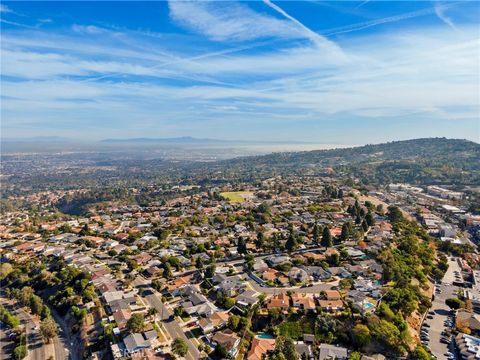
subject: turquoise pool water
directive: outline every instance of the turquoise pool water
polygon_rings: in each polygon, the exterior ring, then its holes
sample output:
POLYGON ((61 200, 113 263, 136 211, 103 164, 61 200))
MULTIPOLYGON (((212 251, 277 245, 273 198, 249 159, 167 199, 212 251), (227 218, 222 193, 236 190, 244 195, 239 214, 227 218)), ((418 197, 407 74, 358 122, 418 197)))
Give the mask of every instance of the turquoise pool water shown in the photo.
POLYGON ((369 309, 374 306, 373 304, 369 303, 365 303, 364 306, 365 309, 369 309))
POLYGON ((273 336, 269 334, 260 334, 256 336, 257 338, 266 339, 274 339, 274 336, 273 336))

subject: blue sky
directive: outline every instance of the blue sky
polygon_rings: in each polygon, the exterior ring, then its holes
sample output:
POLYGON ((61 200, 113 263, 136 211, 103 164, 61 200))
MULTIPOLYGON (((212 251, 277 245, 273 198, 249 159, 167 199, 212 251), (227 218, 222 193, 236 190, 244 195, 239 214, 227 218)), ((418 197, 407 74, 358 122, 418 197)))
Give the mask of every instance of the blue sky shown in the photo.
POLYGON ((77 2, 1 2, 1 56, 2 136, 6 138, 37 136, 63 136, 80 139, 189 136, 228 139, 279 140, 300 140, 327 143, 359 144, 428 136, 462 137, 479 142, 480 6, 478 2, 383 1, 336 2, 316 1, 265 1, 250 2, 223 1, 77 2))

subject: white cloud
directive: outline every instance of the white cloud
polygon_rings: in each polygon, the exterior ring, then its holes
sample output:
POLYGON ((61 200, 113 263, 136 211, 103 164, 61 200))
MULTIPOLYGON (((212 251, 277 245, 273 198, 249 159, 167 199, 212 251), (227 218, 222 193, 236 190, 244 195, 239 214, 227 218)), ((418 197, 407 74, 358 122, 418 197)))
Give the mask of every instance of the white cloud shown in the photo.
POLYGON ((75 24, 72 26, 72 30, 78 33, 85 34, 100 34, 106 32, 106 30, 96 26, 92 25, 81 25, 75 24))
POLYGON ((0 13, 11 13, 13 12, 8 6, 4 4, 0 4, 0 13))
MULTIPOLYGON (((200 121, 234 122, 249 119, 291 122, 308 119, 314 121, 338 114, 354 118, 378 118, 422 115, 437 119, 478 119, 478 50, 480 46, 476 28, 464 26, 456 33, 443 26, 411 28, 400 33, 368 34, 342 40, 342 54, 319 47, 317 43, 284 41, 282 48, 268 46, 251 49, 248 43, 241 47, 218 48, 201 54, 186 46, 181 56, 171 50, 171 43, 129 31, 88 30, 88 26, 56 36, 42 31, 17 31, 2 34, 2 73, 18 79, 4 79, 2 86, 3 95, 2 114, 7 126, 14 127, 15 122, 63 124, 76 120, 87 123, 120 121, 125 126, 136 121, 148 124, 179 122, 190 124, 200 121)), ((293 22, 271 18, 281 23, 304 38, 306 34, 293 22)), ((236 39, 245 35, 238 26, 236 32, 228 28, 225 39, 236 39)))
POLYGON ((451 28, 454 30, 458 30, 457 29, 453 22, 445 13, 448 7, 437 2, 434 5, 434 9, 435 13, 438 17, 441 20, 451 28))
POLYGON ((248 6, 238 3, 229 1, 225 2, 191 1, 169 1, 170 14, 173 19, 182 25, 205 35, 211 39, 218 41, 241 41, 275 37, 292 39, 305 38, 305 32, 289 22, 270 16, 253 11, 248 6))
MULTIPOLYGON (((322 35, 329 36, 347 33, 361 30, 380 25, 397 22, 410 19, 433 14, 437 11, 436 8, 427 7, 427 8, 418 10, 386 17, 371 20, 347 25, 339 27, 328 29, 321 31, 322 35)), ((455 6, 455 3, 442 5, 442 9, 446 9, 455 6)))

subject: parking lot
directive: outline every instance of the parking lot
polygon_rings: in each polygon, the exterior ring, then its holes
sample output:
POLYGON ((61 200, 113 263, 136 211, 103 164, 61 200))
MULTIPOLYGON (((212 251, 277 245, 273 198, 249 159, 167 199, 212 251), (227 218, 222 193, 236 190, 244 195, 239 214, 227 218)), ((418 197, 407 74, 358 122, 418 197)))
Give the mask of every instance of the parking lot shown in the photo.
POLYGON ((452 285, 454 280, 460 275, 460 269, 456 261, 449 259, 449 267, 441 284, 437 284, 435 292, 435 299, 432 303, 432 307, 426 317, 421 332, 421 341, 430 348, 434 356, 439 360, 456 359, 453 349, 450 332, 451 327, 454 326, 454 316, 450 309, 445 303, 446 298, 456 297, 457 291, 462 288, 452 285))

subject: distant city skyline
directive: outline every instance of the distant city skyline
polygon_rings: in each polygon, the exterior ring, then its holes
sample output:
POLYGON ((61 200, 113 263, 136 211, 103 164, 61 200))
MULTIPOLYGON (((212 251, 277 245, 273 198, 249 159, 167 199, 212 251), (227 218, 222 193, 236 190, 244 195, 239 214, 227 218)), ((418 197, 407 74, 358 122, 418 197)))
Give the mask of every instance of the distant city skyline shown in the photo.
POLYGON ((167 138, 188 136, 226 140, 283 141, 291 140, 321 143, 360 144, 424 137, 464 138, 478 142, 480 138, 479 70, 480 33, 478 25, 480 5, 476 2, 378 1, 291 2, 266 0, 251 2, 178 2, 1 2, 1 53, 2 138, 22 138, 40 136, 56 136, 84 140, 99 140, 107 138, 167 138))

